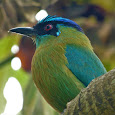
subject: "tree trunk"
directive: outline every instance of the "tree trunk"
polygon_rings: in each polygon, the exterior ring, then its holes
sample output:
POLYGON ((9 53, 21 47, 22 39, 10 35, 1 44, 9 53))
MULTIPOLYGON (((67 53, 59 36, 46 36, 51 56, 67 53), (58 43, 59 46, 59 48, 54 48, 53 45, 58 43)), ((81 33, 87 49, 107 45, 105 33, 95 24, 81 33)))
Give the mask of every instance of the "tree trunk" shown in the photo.
POLYGON ((67 109, 65 109, 63 115, 115 115, 115 69, 112 70, 108 72, 108 73, 93 80, 87 87, 88 88, 83 89, 79 94, 78 96, 77 94, 77 97, 67 104, 67 109))

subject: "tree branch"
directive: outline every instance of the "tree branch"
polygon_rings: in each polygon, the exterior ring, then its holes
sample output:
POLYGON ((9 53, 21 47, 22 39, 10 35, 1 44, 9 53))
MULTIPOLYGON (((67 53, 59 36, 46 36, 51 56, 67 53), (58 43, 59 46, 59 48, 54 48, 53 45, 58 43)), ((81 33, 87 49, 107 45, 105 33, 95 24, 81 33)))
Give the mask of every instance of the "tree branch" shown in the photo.
POLYGON ((87 87, 88 88, 83 89, 76 98, 71 101, 72 102, 67 103, 67 109, 65 109, 63 115, 115 115, 115 69, 112 70, 105 74, 93 80, 87 87))

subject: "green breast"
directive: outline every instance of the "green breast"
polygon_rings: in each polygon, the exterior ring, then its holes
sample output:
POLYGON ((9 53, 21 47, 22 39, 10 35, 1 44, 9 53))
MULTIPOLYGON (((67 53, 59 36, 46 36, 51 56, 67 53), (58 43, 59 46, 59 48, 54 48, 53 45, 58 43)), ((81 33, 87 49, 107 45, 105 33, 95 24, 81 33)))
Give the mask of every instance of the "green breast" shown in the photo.
POLYGON ((85 87, 72 73, 67 67, 67 60, 64 54, 65 54, 65 46, 61 44, 57 44, 53 45, 53 44, 46 47, 41 47, 37 48, 32 61, 32 75, 35 83, 40 92, 48 103, 55 109, 60 112, 64 112, 63 111, 66 107, 67 102, 68 102, 74 98, 80 91, 81 89, 85 87))

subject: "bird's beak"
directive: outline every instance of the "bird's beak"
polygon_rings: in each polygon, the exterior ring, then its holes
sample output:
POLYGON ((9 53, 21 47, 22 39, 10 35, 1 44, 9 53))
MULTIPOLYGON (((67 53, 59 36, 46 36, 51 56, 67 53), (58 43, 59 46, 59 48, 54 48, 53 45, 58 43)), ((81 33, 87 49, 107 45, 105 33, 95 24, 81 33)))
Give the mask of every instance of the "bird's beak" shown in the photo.
POLYGON ((35 29, 31 27, 16 27, 18 28, 13 28, 8 31, 11 32, 20 34, 31 37, 36 36, 37 33, 35 29))

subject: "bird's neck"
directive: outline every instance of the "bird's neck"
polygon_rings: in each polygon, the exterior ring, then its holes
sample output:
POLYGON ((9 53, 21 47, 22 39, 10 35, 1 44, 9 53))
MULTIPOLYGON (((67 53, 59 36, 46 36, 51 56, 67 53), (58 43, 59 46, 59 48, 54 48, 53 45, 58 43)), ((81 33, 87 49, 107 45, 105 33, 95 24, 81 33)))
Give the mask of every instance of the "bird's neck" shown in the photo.
POLYGON ((63 40, 61 41, 67 45, 74 45, 82 48, 86 48, 90 50, 94 50, 93 49, 89 40, 85 34, 79 31, 78 31, 74 28, 67 27, 69 28, 66 27, 66 28, 62 26, 61 28, 60 26, 60 29, 61 33, 60 38, 63 40))
POLYGON ((52 47, 56 45, 57 45, 57 46, 61 44, 63 48, 65 48, 67 44, 68 45, 74 45, 84 48, 82 47, 89 49, 89 50, 93 50, 93 49, 89 40, 86 35, 79 31, 76 31, 76 29, 68 27, 64 28, 66 27, 61 26, 60 29, 61 33, 58 37, 52 36, 49 35, 40 37, 40 39, 36 39, 36 46, 37 50, 39 48, 48 47, 52 47))

